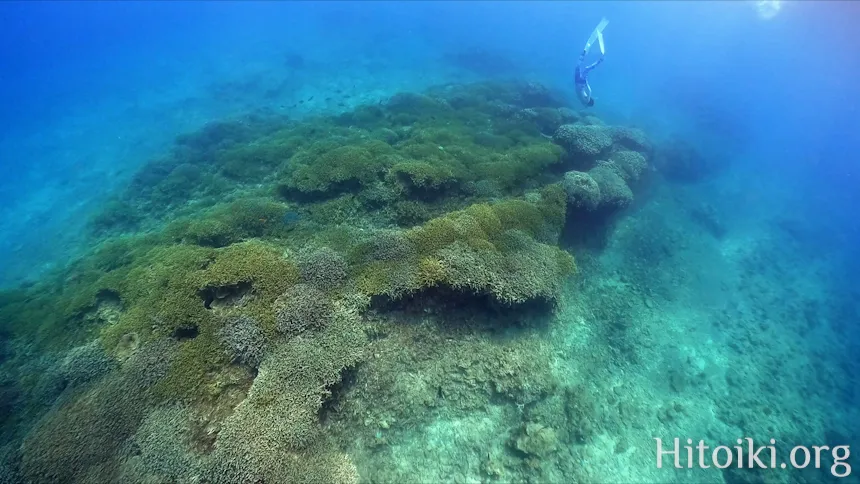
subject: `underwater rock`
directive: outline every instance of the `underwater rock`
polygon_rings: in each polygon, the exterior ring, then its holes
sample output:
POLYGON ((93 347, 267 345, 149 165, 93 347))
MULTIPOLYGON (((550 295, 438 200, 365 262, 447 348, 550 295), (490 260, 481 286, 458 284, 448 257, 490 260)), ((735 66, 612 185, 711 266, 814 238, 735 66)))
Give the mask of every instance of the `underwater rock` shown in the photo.
POLYGON ((557 450, 559 442, 555 430, 537 423, 529 422, 524 427, 521 434, 515 439, 515 447, 520 451, 530 456, 539 457, 545 457, 553 453, 557 450))
MULTIPOLYGON (((244 300, 252 292, 252 287, 249 283, 243 282, 244 283, 212 286, 208 286, 198 291, 203 300, 203 304, 206 309, 211 309, 219 307, 230 307, 242 305, 244 300)), ((182 337, 181 329, 178 334, 175 330, 173 333, 175 337, 182 337)), ((193 326, 187 325, 177 327, 178 330, 183 327, 190 328, 193 326)), ((186 336, 190 336, 186 332, 186 336)))
POLYGON ((130 332, 124 334, 119 337, 115 348, 114 348, 113 352, 118 361, 123 362, 127 360, 130 356, 134 354, 141 345, 140 336, 135 332, 130 332))
POLYGON ((691 219, 711 234, 714 238, 719 239, 723 237, 727 231, 725 226, 721 220, 717 209, 711 204, 704 203, 690 210, 691 219))
POLYGON ((563 185, 568 198, 569 204, 577 208, 582 208, 590 211, 596 209, 601 201, 601 195, 598 183, 587 173, 576 171, 570 171, 565 174, 563 185))
POLYGON ((654 163, 656 168, 667 180, 684 183, 692 183, 700 181, 713 175, 722 168, 717 161, 706 157, 694 146, 687 142, 679 140, 664 143, 656 153, 654 163))

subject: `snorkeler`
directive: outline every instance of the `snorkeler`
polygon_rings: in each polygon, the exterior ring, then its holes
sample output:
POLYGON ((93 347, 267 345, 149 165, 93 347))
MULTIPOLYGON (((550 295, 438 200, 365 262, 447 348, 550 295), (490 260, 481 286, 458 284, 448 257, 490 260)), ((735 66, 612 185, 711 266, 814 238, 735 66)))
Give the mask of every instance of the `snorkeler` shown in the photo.
POLYGON ((591 93, 591 89, 587 79, 588 74, 592 70, 604 60, 605 50, 602 32, 608 24, 608 20, 604 18, 600 22, 591 35, 581 53, 575 71, 575 88, 577 96, 584 106, 594 106, 594 100, 591 93), (584 60, 595 40, 598 40, 601 54, 600 59, 589 65, 583 66, 584 60))

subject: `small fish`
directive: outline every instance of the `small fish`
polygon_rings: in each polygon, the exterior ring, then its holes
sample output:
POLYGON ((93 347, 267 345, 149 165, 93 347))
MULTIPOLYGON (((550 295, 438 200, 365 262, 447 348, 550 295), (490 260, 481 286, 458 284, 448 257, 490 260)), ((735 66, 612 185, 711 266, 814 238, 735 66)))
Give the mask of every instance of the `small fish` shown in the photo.
POLYGON ((325 100, 327 102, 331 101, 333 99, 330 97, 326 97, 325 100))
POLYGON ((304 100, 300 100, 299 103, 300 104, 304 104, 305 101, 304 100))
POLYGON ((307 101, 310 101, 314 99, 314 96, 310 96, 307 101))

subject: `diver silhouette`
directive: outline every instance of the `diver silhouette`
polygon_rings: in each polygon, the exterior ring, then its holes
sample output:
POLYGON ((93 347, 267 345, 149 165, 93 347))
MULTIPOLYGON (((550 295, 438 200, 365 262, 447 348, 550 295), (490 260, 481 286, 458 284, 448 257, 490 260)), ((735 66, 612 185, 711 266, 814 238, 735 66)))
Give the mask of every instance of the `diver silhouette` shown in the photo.
POLYGON ((588 73, 604 61, 605 53, 605 49, 602 32, 608 24, 608 20, 603 18, 592 33, 581 53, 575 71, 575 88, 577 97, 583 105, 589 107, 594 105, 594 99, 592 96, 592 91, 587 79, 588 73), (583 64, 588 53, 595 40, 599 41, 599 46, 601 54, 599 59, 591 64, 584 66, 583 64))

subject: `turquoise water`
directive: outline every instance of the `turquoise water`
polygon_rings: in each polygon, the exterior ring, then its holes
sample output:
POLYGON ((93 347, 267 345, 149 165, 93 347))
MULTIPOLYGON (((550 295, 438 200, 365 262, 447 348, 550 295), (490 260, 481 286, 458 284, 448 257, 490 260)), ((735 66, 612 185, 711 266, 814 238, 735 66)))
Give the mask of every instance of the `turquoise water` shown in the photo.
POLYGON ((860 56, 854 25, 860 10, 853 2, 736 2, 134 2, 7 2, 0 4, 0 338, 0 482, 825 482, 837 479, 851 460, 824 450, 818 468, 790 463, 793 448, 857 446, 858 255, 857 102, 860 56), (657 439, 730 446, 747 437, 774 448, 777 469, 690 468, 658 463, 657 439), (605 16, 606 60, 588 75, 596 105, 586 109, 575 98, 573 74, 579 52, 595 25, 605 16), (560 220, 552 196, 564 194, 560 220))

